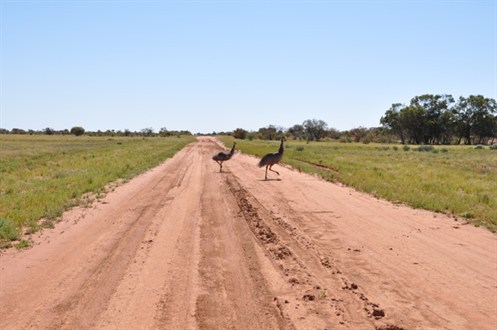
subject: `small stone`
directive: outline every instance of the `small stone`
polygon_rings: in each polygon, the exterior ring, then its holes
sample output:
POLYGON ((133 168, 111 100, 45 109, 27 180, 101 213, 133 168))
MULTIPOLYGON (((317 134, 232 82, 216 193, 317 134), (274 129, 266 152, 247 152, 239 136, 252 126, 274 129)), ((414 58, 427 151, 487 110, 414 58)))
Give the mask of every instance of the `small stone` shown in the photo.
POLYGON ((379 309, 374 309, 372 314, 375 319, 379 319, 385 316, 385 314, 383 310, 379 309))

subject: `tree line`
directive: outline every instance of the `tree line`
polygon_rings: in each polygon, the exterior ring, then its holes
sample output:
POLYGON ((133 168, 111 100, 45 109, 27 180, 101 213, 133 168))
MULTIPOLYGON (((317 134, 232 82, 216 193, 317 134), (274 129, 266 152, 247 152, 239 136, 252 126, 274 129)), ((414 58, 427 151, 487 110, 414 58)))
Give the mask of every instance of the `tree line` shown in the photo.
POLYGON ((497 105, 495 100, 481 95, 471 95, 466 98, 461 96, 457 101, 450 95, 439 95, 426 94, 412 98, 409 105, 397 103, 393 104, 380 119, 380 123, 393 134, 397 136, 401 143, 418 144, 484 144, 493 143, 497 136, 497 105))
MULTIPOLYGON (((394 103, 379 120, 382 126, 369 128, 359 127, 344 131, 340 131, 334 128, 330 128, 324 120, 316 119, 308 119, 289 128, 273 125, 260 128, 256 131, 247 131, 241 127, 229 132, 212 132, 211 135, 231 135, 239 139, 250 139, 277 140, 284 136, 295 140, 318 141, 325 139, 331 139, 343 142, 383 143, 398 142, 405 144, 491 144, 497 142, 497 104, 495 100, 481 95, 471 95, 466 98, 461 96, 456 100, 452 95, 444 94, 425 94, 411 98, 409 105, 394 103)), ((150 127, 135 131, 125 130, 87 131, 82 127, 76 126, 69 129, 57 131, 51 128, 46 128, 40 131, 26 130, 15 128, 10 131, 0 128, 0 134, 46 134, 102 136, 141 136, 146 137, 192 135, 190 131, 185 130, 177 131, 171 131, 163 126, 157 133, 150 127)))
POLYGON ((365 143, 374 142, 385 143, 394 142, 395 137, 386 130, 380 127, 375 127, 371 128, 361 127, 354 128, 349 130, 341 131, 335 128, 329 128, 327 123, 323 120, 317 119, 307 119, 301 124, 296 124, 287 129, 280 126, 271 125, 260 128, 256 131, 248 131, 242 128, 238 128, 231 132, 213 132, 213 134, 228 135, 232 135, 236 138, 241 139, 248 139, 277 140, 284 136, 293 140, 314 141, 319 141, 324 139, 329 140, 337 140, 341 142, 361 142, 365 143))
POLYGON ((345 131, 329 128, 327 123, 323 120, 311 119, 306 120, 301 124, 296 124, 287 129, 272 125, 261 128, 257 131, 250 132, 238 127, 232 134, 236 138, 275 140, 283 136, 301 140, 318 141, 324 138, 338 140, 342 142, 377 142, 381 143, 398 142, 405 144, 423 144, 427 145, 442 144, 491 144, 497 142, 497 104, 495 100, 481 95, 472 95, 455 100, 452 95, 439 95, 425 94, 412 98, 409 105, 394 103, 379 120, 382 126, 370 128, 360 127, 345 131))
POLYGON ((85 135, 89 136, 130 137, 164 137, 173 136, 192 135, 191 131, 183 130, 169 130, 163 126, 157 133, 150 127, 144 128, 138 131, 132 131, 128 129, 122 130, 110 130, 103 131, 99 130, 95 131, 86 131, 82 126, 75 126, 70 129, 57 130, 48 127, 41 130, 31 130, 33 129, 26 130, 18 128, 14 128, 10 130, 0 128, 0 134, 38 135, 73 135, 78 136, 85 135))

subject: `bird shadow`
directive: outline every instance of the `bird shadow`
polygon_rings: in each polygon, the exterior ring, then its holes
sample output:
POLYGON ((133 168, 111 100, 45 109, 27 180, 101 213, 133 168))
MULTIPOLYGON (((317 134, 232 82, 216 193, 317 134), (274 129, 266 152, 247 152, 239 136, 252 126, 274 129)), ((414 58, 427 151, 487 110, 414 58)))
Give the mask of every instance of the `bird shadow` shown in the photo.
POLYGON ((257 181, 263 181, 261 182, 268 181, 282 181, 282 179, 278 178, 276 179, 269 179, 265 180, 267 179, 261 179, 257 181))

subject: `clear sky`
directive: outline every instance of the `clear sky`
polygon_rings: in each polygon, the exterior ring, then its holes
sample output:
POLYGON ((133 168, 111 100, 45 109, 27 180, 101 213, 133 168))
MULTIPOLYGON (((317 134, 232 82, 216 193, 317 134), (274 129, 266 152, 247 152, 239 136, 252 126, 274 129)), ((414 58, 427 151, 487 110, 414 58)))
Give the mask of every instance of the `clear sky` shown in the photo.
POLYGON ((252 131, 271 124, 288 128, 307 119, 323 119, 330 127, 345 130, 360 126, 379 126, 379 119, 393 103, 408 103, 413 96, 424 94, 451 94, 456 97, 478 94, 497 99, 497 1, 250 1, 90 1, 30 1, 0 0, 0 56, 0 128, 38 129, 48 128, 61 129, 82 126, 87 130, 138 130, 149 127, 197 132, 228 131, 241 127, 252 131))

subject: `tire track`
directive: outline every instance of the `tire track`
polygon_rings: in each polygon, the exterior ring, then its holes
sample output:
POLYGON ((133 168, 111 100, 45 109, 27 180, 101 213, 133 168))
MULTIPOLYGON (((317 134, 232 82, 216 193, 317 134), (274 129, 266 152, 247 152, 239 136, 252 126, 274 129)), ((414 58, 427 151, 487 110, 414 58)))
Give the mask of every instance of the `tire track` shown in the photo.
MULTIPOLYGON (((375 326, 375 321, 383 318, 385 313, 378 303, 371 301, 356 283, 350 281, 333 261, 333 256, 329 253, 322 253, 318 247, 303 233, 295 226, 281 216, 276 216, 269 211, 252 195, 242 187, 235 176, 231 175, 226 181, 231 192, 236 198, 240 211, 251 230, 254 236, 265 249, 282 274, 293 287, 292 299, 298 302, 304 308, 293 321, 299 329, 302 320, 312 324, 319 324, 325 327, 340 327, 349 328, 359 324, 364 328, 378 329, 386 325, 380 323, 375 326)), ((287 308, 288 299, 278 298, 278 306, 285 317, 296 312, 287 308)), ((296 212, 290 209, 284 214, 298 216, 296 212)), ((276 198, 279 207, 288 203, 276 198)), ((388 323, 387 327, 403 329, 388 323)))

